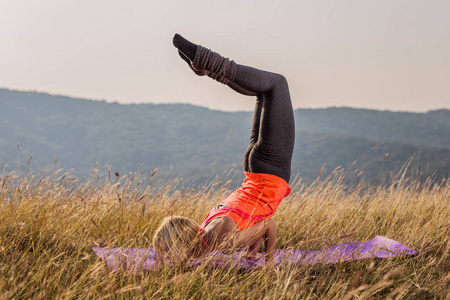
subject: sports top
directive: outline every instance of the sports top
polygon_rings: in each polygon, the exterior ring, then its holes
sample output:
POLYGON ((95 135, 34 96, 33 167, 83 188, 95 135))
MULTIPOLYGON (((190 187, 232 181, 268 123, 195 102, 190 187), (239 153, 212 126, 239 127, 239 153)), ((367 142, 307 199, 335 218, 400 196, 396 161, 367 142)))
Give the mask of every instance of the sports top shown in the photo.
MULTIPOLYGON (((219 205, 211 210, 203 221, 200 227, 202 233, 205 226, 213 219, 219 217, 227 217, 233 219, 240 230, 247 228, 260 221, 271 217, 275 212, 283 198, 289 195, 291 190, 287 182, 283 179, 275 175, 269 174, 244 172, 246 178, 241 187, 234 192, 219 205)), ((203 244, 207 247, 210 248, 206 243, 202 240, 203 244)))

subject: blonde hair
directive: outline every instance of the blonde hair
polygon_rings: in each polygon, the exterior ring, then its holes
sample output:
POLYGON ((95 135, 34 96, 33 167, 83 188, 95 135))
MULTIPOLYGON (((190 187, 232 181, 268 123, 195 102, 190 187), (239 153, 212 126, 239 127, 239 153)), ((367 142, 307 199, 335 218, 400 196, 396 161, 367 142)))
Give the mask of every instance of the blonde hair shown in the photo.
POLYGON ((153 239, 153 245, 157 254, 161 256, 160 258, 167 259, 173 262, 179 262, 183 263, 187 261, 189 257, 196 249, 201 241, 200 240, 200 227, 198 223, 191 219, 180 216, 171 216, 165 218, 155 233, 153 239))

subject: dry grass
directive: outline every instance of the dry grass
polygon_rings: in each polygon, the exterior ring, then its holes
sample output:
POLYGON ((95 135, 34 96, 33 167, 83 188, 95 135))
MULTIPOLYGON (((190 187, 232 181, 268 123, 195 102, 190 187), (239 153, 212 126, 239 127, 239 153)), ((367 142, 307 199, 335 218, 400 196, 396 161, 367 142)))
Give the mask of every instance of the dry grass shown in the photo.
POLYGON ((194 268, 169 268, 138 272, 110 272, 91 250, 91 246, 149 247, 155 230, 162 219, 169 214, 185 215, 200 222, 211 207, 225 197, 229 191, 226 184, 212 184, 199 191, 185 190, 176 182, 153 184, 139 172, 120 179, 120 185, 102 177, 94 170, 88 180, 78 183, 70 174, 60 175, 56 172, 49 175, 29 173, 25 175, 0 174, 0 299, 25 298, 53 298, 64 299, 87 298, 224 299, 431 299, 446 299, 450 281, 449 243, 450 185, 447 181, 421 184, 400 178, 388 187, 363 187, 345 188, 339 171, 331 178, 305 186, 294 182, 292 193, 281 205, 274 218, 278 225, 278 248, 322 249, 334 244, 371 239, 378 234, 397 240, 419 251, 415 257, 378 260, 374 259, 341 264, 305 266, 276 270, 257 270, 215 269, 205 266, 194 268))

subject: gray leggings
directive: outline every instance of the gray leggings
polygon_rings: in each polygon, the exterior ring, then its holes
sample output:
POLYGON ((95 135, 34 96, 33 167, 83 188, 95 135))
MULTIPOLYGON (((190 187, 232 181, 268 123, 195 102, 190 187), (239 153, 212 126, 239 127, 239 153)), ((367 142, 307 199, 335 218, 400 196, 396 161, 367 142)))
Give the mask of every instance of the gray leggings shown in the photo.
POLYGON ((286 78, 282 75, 260 70, 250 67, 241 65, 237 65, 237 71, 236 76, 233 81, 228 82, 228 86, 234 90, 242 94, 257 97, 254 113, 250 143, 244 156, 244 167, 246 172, 272 174, 282 178, 289 184, 291 169, 291 161, 293 152, 295 137, 295 127, 293 110, 286 78))

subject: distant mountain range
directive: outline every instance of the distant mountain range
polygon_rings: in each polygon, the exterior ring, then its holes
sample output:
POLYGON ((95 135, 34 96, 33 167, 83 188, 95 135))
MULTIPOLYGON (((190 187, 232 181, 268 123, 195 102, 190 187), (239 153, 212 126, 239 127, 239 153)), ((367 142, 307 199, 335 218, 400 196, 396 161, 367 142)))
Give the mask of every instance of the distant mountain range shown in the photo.
MULTIPOLYGON (((66 170, 73 168, 76 176, 87 176, 92 169, 109 165, 112 173, 126 174, 138 170, 148 174, 158 167, 158 178, 178 177, 188 184, 197 183, 228 171, 234 166, 238 174, 233 179, 238 183, 242 178, 242 158, 249 141, 252 112, 224 112, 183 104, 153 104, 125 105, 65 97, 33 92, 23 92, 0 89, 0 168, 8 162, 6 170, 23 169, 32 153, 32 159, 28 168, 37 172, 56 162, 66 170)), ((325 177, 338 167, 344 170, 348 181, 363 181, 371 184, 389 182, 389 177, 408 165, 405 175, 421 179, 431 175, 437 178, 448 177, 450 169, 450 110, 442 110, 419 113, 394 112, 347 108, 330 108, 326 109, 299 109, 295 111, 296 125, 296 142, 292 166, 293 176, 299 175, 305 182, 312 182, 321 172, 321 177, 325 177)))

